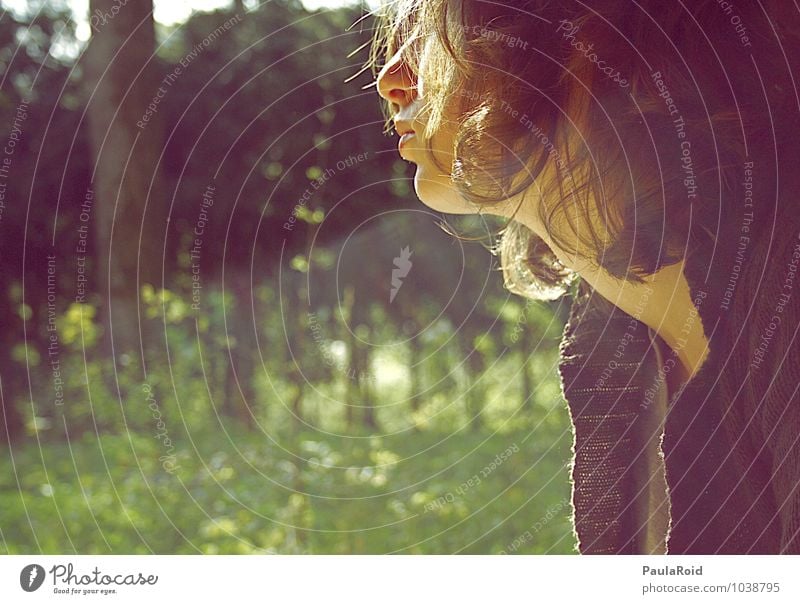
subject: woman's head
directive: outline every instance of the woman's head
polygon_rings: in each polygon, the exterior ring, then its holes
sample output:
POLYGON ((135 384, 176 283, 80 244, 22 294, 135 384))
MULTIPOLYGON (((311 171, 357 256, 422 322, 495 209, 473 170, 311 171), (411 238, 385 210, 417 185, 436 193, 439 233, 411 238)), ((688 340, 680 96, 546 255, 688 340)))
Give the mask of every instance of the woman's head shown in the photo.
POLYGON ((508 286, 517 292, 544 297, 560 289, 570 275, 552 253, 581 255, 619 278, 638 279, 684 257, 693 220, 720 194, 745 159, 744 131, 749 140, 766 134, 756 122, 766 114, 758 94, 759 79, 791 81, 775 50, 759 55, 736 28, 745 22, 754 39, 779 29, 780 18, 769 24, 759 6, 737 5, 736 24, 715 0, 665 6, 663 2, 622 0, 592 3, 544 0, 523 0, 499 3, 480 0, 400 0, 389 3, 381 18, 371 57, 380 90, 400 134, 411 128, 416 135, 404 139, 400 155, 418 165, 414 184, 421 200, 434 209, 454 213, 482 211, 512 218, 499 246, 508 286), (756 55, 760 74, 751 67, 756 55))

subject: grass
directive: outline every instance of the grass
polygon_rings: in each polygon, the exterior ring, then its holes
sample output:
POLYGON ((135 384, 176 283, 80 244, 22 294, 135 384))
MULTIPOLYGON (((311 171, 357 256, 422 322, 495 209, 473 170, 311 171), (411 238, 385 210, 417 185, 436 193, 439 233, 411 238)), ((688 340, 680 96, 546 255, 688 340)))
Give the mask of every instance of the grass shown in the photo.
POLYGON ((31 443, 17 449, 0 464, 0 507, 2 514, 0 551, 4 553, 82 554, 125 553, 366 553, 573 553, 567 469, 570 445, 570 433, 555 429, 499 433, 486 431, 408 432, 392 436, 322 436, 318 433, 287 433, 284 438, 232 429, 176 437, 174 462, 164 468, 162 443, 148 433, 88 435, 70 442, 31 443))

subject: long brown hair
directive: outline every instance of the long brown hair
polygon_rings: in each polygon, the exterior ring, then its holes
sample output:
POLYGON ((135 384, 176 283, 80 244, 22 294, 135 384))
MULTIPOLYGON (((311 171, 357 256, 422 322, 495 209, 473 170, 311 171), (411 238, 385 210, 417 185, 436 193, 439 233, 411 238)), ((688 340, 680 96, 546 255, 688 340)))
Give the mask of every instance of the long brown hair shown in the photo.
MULTIPOLYGON (((461 124, 454 143, 454 163, 447 168, 464 198, 487 207, 526 190, 539 197, 539 217, 552 241, 564 250, 586 256, 614 276, 635 281, 685 257, 690 238, 711 236, 696 217, 720 200, 730 183, 735 182, 747 157, 746 145, 770 136, 770 125, 777 115, 797 114, 798 102, 789 60, 799 41, 791 26, 792 3, 777 1, 728 3, 715 0, 668 3, 650 0, 611 0, 591 3, 545 0, 493 2, 481 0, 394 0, 382 8, 369 60, 375 74, 383 61, 400 49, 412 69, 419 72, 419 40, 433 39, 423 74, 429 136, 442 124, 448 104, 455 103, 461 124)), ((564 290, 570 275, 540 238, 512 218, 498 247, 508 289, 527 296, 546 298, 564 290)))

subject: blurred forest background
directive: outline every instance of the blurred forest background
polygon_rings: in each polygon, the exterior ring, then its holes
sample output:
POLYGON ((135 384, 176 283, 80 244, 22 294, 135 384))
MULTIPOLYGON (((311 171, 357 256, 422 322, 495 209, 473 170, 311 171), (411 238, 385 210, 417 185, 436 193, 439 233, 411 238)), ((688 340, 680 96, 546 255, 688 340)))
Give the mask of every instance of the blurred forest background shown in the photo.
POLYGON ((383 121, 370 72, 361 72, 373 23, 362 6, 310 11, 297 1, 241 2, 167 26, 153 20, 152 1, 91 0, 89 43, 80 40, 68 4, 33 2, 0 17, 0 293, 0 385, 5 453, 0 461, 0 553, 573 553, 567 466, 572 438, 555 366, 567 302, 529 303, 504 289, 496 258, 485 247, 501 224, 434 214, 414 198, 411 167, 397 156, 396 138, 382 134, 383 121), (484 243, 458 241, 439 227, 442 220, 464 234, 486 237, 484 243))

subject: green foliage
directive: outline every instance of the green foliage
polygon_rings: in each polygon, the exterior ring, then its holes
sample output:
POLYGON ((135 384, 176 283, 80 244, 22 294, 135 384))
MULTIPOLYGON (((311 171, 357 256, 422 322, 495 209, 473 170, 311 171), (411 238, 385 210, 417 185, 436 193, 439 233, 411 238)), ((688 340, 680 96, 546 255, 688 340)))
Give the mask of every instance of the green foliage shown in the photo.
MULTIPOLYGON (((404 347, 389 347, 371 357, 372 388, 381 432, 346 424, 343 404, 348 393, 346 368, 334 367, 327 373, 304 372, 314 383, 300 381, 284 368, 299 362, 310 368, 319 351, 308 345, 292 361, 280 346, 261 350, 265 370, 256 372, 248 405, 257 425, 248 427, 230 404, 228 353, 241 345, 219 328, 241 302, 212 288, 204 296, 205 329, 200 331, 196 313, 183 309, 190 291, 142 289, 142 311, 164 336, 164 350, 146 349, 144 366, 131 356, 114 366, 90 337, 77 352, 67 354, 83 334, 97 331, 94 308, 70 306, 58 319, 59 333, 75 329, 61 358, 65 403, 53 411, 48 366, 41 367, 37 405, 23 406, 31 438, 0 466, 1 529, 7 553, 195 553, 395 553, 570 553, 574 546, 569 519, 567 464, 572 440, 553 368, 555 348, 544 348, 522 367, 516 355, 500 354, 503 329, 474 336, 475 354, 502 356, 482 379, 485 399, 482 430, 471 430, 463 383, 446 380, 463 355, 447 326, 435 322, 422 337, 424 362, 418 410, 407 405, 411 375, 404 347), (298 426, 286 401, 300 395, 304 424, 298 426), (519 371, 527 366, 536 384, 535 392, 524 394, 519 371), (494 468, 493 460, 510 446, 516 450, 494 468), (520 402, 531 395, 533 406, 520 402)), ((253 295, 264 304, 259 333, 265 342, 281 331, 274 290, 262 285, 253 295)), ((381 324, 380 338, 398 339, 402 328, 376 307, 373 320, 381 324)), ((336 334, 336 313, 319 308, 316 319, 327 333, 336 334)), ((517 324, 520 314, 512 312, 506 322, 517 324)))
POLYGON ((170 473, 162 467, 159 441, 146 432, 84 437, 76 442, 27 446, 1 462, 0 483, 2 494, 4 553, 263 553, 500 553, 522 539, 515 553, 571 553, 574 545, 569 522, 569 489, 563 470, 569 451, 569 439, 563 434, 550 441, 523 432, 498 435, 461 432, 450 435, 429 433, 415 437, 349 438, 321 437, 318 433, 294 435, 291 441, 271 441, 260 434, 226 431, 184 434, 176 441, 177 461, 170 473), (514 445, 518 450, 493 469, 493 459, 514 445), (558 510, 547 521, 548 510, 558 510))

